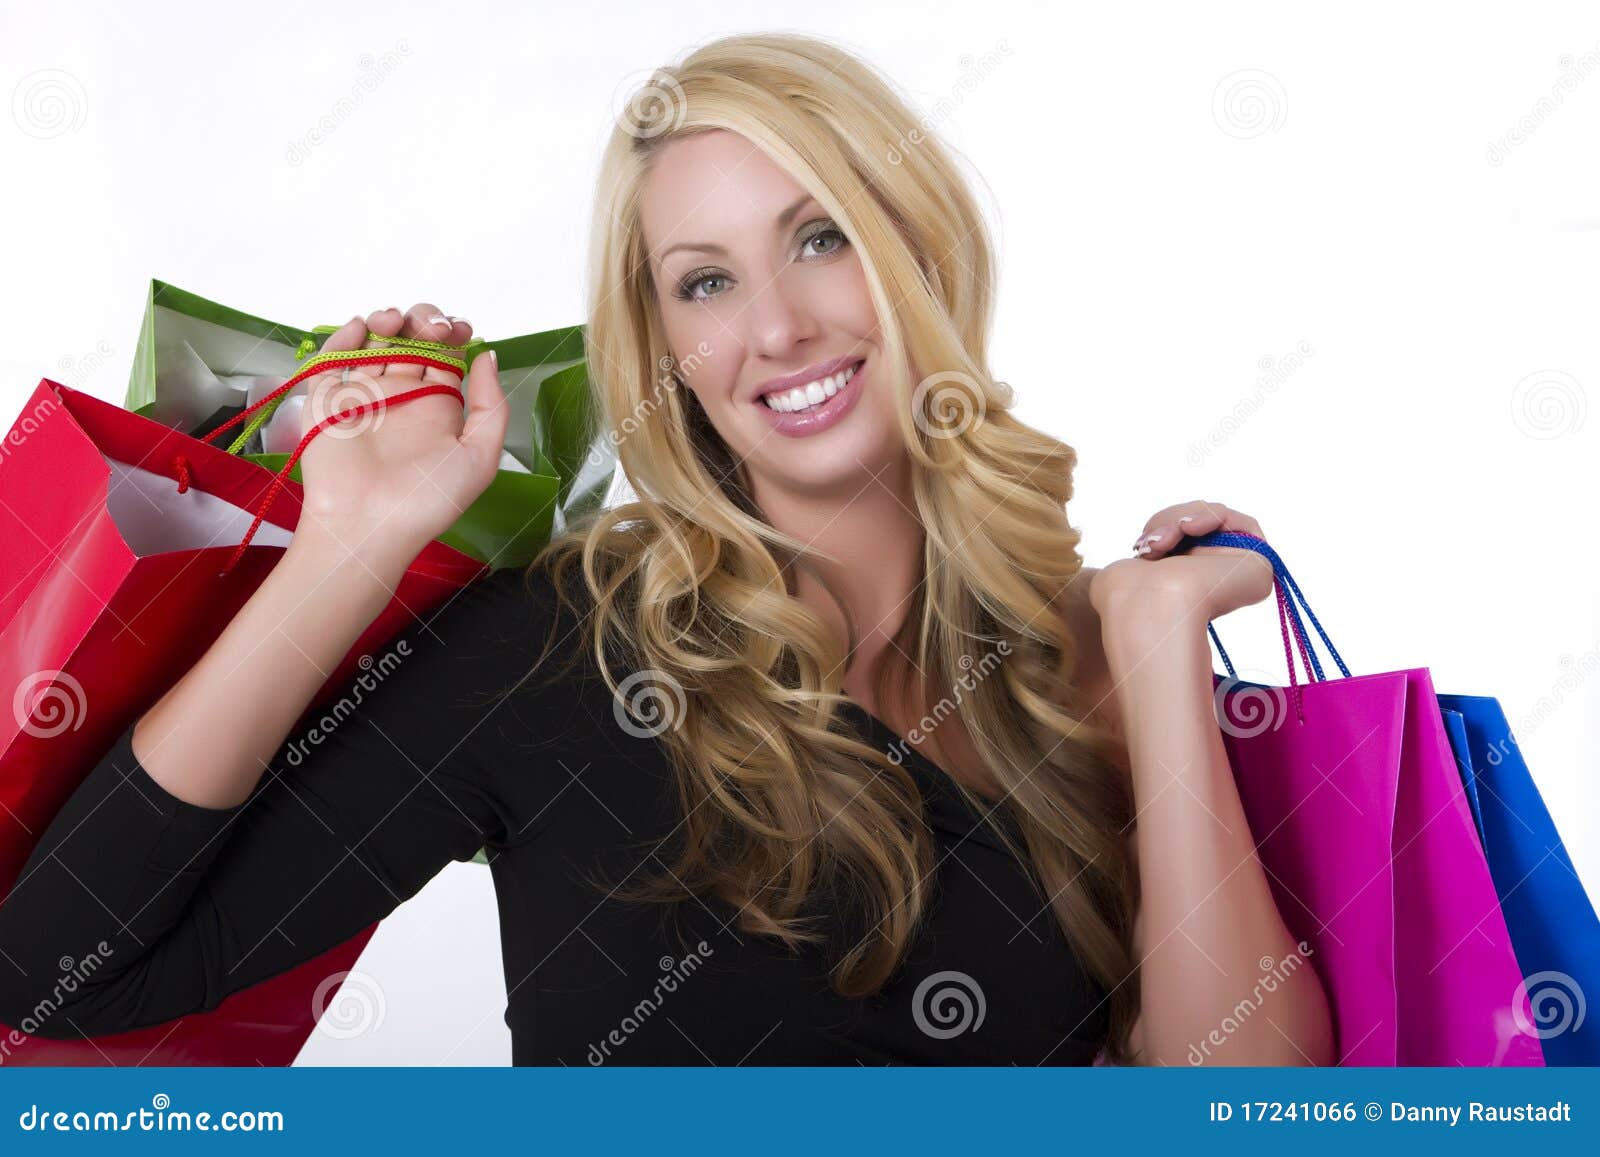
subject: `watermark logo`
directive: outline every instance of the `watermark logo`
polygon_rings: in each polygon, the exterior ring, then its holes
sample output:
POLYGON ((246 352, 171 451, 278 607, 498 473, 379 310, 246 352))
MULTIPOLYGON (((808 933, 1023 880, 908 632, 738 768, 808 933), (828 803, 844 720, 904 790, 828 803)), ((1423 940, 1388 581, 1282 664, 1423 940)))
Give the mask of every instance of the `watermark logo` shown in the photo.
POLYGON ((932 974, 921 981, 913 994, 913 1017, 919 1029, 928 1036, 939 1039, 949 1039, 966 1032, 975 1032, 982 1026, 986 1013, 986 1000, 982 988, 974 978, 964 972, 948 970, 932 974))
POLYGON ((651 738, 680 726, 686 714, 686 697, 684 689, 671 674, 657 669, 646 669, 629 675, 621 681, 613 702, 614 714, 619 725, 629 734, 638 738, 651 738))
POLYGON ((312 997, 312 1011, 319 1032, 337 1039, 351 1039, 380 1028, 386 1015, 386 998, 380 983, 369 974, 353 970, 334 973, 319 983, 312 997), (329 1003, 330 995, 336 987, 333 1003, 329 1003))
POLYGON ((1223 733, 1236 739, 1249 739, 1279 728, 1287 717, 1287 700, 1285 688, 1243 679, 1236 674, 1217 682, 1213 692, 1214 714, 1223 733))
POLYGON ((341 419, 324 429, 321 436, 342 440, 355 438, 381 427, 387 407, 384 403, 385 393, 378 379, 361 368, 347 367, 329 374, 332 379, 309 391, 305 404, 304 429, 309 429, 347 410, 359 411, 341 419))
POLYGON ((680 82, 667 71, 653 69, 629 74, 615 90, 612 99, 615 123, 628 135, 641 140, 650 139, 674 131, 681 126, 687 115, 687 98, 680 82))
POLYGON ((25 134, 40 139, 51 139, 79 130, 85 121, 87 113, 87 97, 81 82, 71 73, 56 69, 43 69, 22 78, 13 90, 12 103, 14 121, 25 134))
POLYGON ((1586 1018, 1586 999, 1581 987, 1575 978, 1563 972, 1547 970, 1535 973, 1523 979, 1513 995, 1513 1010, 1519 1029, 1542 1040, 1580 1029, 1586 1018), (1525 995, 1535 1023, 1529 1023, 1521 1001, 1525 995))
POLYGON ((1511 401, 1512 418, 1518 430, 1528 437, 1543 440, 1554 439, 1580 430, 1586 418, 1587 400, 1583 387, 1573 375, 1556 369, 1544 369, 1523 377, 1513 389, 1511 401))
POLYGON ((1281 128, 1287 117, 1287 95, 1281 82, 1272 73, 1248 68, 1229 74, 1219 81, 1213 93, 1213 117, 1219 128, 1229 136, 1239 139, 1251 139, 1281 128))
POLYGON ((14 719, 25 733, 36 738, 52 738, 70 730, 77 730, 82 726, 87 712, 86 694, 80 682, 68 672, 57 669, 34 672, 21 682, 14 693, 12 706, 14 719))
POLYGON ((986 405, 984 392, 972 376, 959 371, 940 371, 926 377, 915 388, 912 399, 913 418, 918 428, 929 437, 943 439, 957 438, 979 425, 984 417, 986 405))

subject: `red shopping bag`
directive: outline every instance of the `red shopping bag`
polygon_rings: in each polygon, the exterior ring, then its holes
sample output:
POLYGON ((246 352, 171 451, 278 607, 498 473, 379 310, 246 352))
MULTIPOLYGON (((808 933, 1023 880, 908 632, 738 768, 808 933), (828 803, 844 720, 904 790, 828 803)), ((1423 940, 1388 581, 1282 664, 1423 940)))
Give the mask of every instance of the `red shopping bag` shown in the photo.
MULTIPOLYGON (((118 737, 201 657, 280 559, 300 516, 301 486, 212 445, 46 378, 38 386, 0 448, 0 682, 12 709, 0 711, 0 895, 8 895, 41 832, 118 737), (233 559, 265 500, 272 503, 247 547, 233 559)), ((351 969, 377 924, 292 970, 230 995, 216 1009, 139 1030, 73 1042, 29 1036, 7 1051, 9 1064, 288 1065, 315 1027, 313 995, 326 980, 351 969)), ((335 669, 301 720, 313 716, 355 675, 358 661, 491 569, 434 540, 414 560, 390 601, 335 669)))

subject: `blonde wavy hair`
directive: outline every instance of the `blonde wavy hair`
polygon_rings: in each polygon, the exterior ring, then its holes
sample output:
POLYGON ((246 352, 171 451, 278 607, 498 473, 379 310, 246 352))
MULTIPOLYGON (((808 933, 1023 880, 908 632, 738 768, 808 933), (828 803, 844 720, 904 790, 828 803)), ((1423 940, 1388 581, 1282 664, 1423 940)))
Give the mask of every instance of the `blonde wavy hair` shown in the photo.
MULTIPOLYGON (((645 680, 683 691, 660 738, 673 765, 682 812, 681 851, 666 874, 629 892, 631 898, 670 901, 711 893, 736 908, 743 931, 829 948, 830 982, 842 996, 874 994, 894 974, 928 906, 936 853, 912 774, 840 720, 841 674, 857 643, 854 623, 844 651, 820 617, 795 597, 794 570, 816 557, 808 545, 773 528, 752 499, 747 476, 672 367, 640 225, 640 196, 654 158, 674 139, 720 128, 745 136, 816 196, 860 255, 882 332, 880 388, 894 388, 925 541, 920 582, 895 643, 924 674, 918 704, 955 691, 963 722, 1025 840, 1026 852, 994 825, 1039 889, 1088 976, 1108 994, 1107 1056, 1125 1063, 1140 996, 1130 940, 1139 887, 1128 844, 1135 818, 1125 748, 1090 722, 1074 682, 1075 654, 1063 593, 1083 565, 1065 511, 1077 456, 1071 447, 1014 419, 1009 388, 986 368, 994 280, 992 248, 975 200, 949 156, 887 82, 851 53, 822 39, 785 33, 719 38, 655 73, 631 98, 604 152, 593 215, 586 345, 597 410, 638 500, 592 512, 552 539, 532 565, 549 564, 559 593, 575 566, 588 586, 592 655, 615 696, 645 680), (1005 653, 993 676, 973 681, 972 649, 1005 653), (821 897, 847 906, 860 928, 829 927, 821 897), (619 681, 612 664, 618 654, 636 666, 619 681), (912 365, 939 369, 913 388, 912 365)), ((875 681, 883 704, 893 666, 884 662, 875 681)), ((982 816, 990 806, 957 783, 982 816)))

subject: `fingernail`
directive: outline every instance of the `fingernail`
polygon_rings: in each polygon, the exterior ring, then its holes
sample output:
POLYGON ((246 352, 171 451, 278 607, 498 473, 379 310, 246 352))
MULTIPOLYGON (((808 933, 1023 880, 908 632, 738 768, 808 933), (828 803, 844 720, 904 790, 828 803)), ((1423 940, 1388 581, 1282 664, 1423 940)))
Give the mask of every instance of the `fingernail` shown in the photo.
POLYGON ((492 348, 489 351, 491 362, 498 370, 498 360, 497 351, 492 348))
POLYGON ((428 319, 430 323, 449 325, 451 320, 448 317, 440 315, 433 315, 428 319))
POLYGON ((1178 519, 1179 524, 1188 523, 1186 522, 1192 521, 1194 516, 1185 516, 1178 519))
POLYGON ((465 323, 470 325, 470 321, 463 317, 450 316, 449 321, 456 323, 465 323))

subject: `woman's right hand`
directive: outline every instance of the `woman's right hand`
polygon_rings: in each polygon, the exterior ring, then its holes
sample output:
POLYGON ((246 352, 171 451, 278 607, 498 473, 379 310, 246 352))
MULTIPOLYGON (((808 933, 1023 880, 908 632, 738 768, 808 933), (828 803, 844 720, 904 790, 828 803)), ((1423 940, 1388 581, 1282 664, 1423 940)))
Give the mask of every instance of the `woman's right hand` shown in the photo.
MULTIPOLYGON (((486 350, 470 364, 465 411, 458 397, 440 393, 365 412, 322 429, 299 459, 304 490, 301 524, 294 537, 336 542, 351 552, 403 556, 407 563, 431 541, 449 528, 490 483, 497 472, 509 415, 493 356, 486 350)), ((460 377, 452 372, 406 363, 353 366, 346 382, 338 365, 309 379, 302 419, 302 436, 330 415, 381 397, 392 397, 430 382, 460 386, 460 377)), ((434 305, 420 302, 403 315, 394 308, 355 318, 326 339, 324 352, 383 346, 367 339, 368 332, 387 337, 398 335, 461 346, 472 338, 468 322, 450 319, 434 305)))

